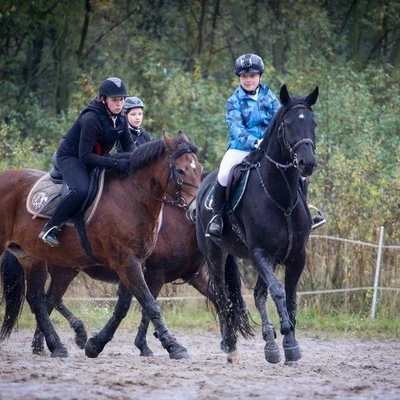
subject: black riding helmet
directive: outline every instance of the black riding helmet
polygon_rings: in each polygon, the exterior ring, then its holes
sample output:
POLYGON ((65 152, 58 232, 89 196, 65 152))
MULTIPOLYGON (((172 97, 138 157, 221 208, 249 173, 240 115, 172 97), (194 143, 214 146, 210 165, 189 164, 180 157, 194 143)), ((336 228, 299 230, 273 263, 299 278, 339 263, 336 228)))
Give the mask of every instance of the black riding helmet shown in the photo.
POLYGON ((258 73, 261 75, 264 71, 264 64, 262 59, 258 55, 250 53, 246 53, 238 58, 235 63, 235 75, 239 76, 245 73, 258 73))
POLYGON ((99 96, 115 98, 116 97, 128 97, 127 90, 125 83, 119 78, 115 77, 111 77, 106 79, 101 83, 99 90, 99 96))

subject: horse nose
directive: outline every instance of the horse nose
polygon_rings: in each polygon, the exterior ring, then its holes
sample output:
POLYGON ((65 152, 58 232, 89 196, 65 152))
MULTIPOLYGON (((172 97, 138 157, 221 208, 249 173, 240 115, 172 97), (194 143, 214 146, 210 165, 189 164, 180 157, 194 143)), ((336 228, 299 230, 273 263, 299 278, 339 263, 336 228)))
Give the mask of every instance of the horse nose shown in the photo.
POLYGON ((304 176, 308 176, 312 175, 317 166, 317 163, 315 158, 314 156, 312 160, 299 159, 298 168, 301 175, 304 176))

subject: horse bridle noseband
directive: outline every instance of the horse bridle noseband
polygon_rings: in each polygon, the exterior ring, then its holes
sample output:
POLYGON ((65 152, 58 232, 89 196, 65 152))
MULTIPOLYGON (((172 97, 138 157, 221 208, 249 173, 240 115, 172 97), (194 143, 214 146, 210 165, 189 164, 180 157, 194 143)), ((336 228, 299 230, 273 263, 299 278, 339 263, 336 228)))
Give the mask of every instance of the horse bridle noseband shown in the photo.
MULTIPOLYGON (((190 204, 194 201, 195 197, 187 204, 186 199, 181 196, 181 190, 184 185, 198 189, 198 186, 190 182, 186 182, 183 178, 179 177, 175 180, 175 200, 168 200, 165 196, 165 198, 160 200, 166 205, 174 205, 185 210, 185 211, 189 208, 190 204)), ((169 168, 170 172, 168 180, 169 181, 177 175, 176 167, 173 161, 178 156, 171 155, 169 159, 169 168)), ((187 153, 191 153, 188 150, 187 153)))

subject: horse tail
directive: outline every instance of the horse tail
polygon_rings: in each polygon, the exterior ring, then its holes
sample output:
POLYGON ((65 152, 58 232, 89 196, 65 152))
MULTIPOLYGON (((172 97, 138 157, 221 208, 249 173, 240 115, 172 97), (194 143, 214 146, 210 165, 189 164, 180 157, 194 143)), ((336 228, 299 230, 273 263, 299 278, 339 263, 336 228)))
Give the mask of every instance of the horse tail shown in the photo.
POLYGON ((0 269, 1 281, 3 289, 3 295, 0 301, 1 305, 5 300, 5 310, 3 322, 0 331, 0 343, 10 336, 13 328, 18 320, 21 313, 25 297, 25 276, 23 267, 17 258, 13 254, 8 251, 6 251, 3 255, 1 262, 0 269))
POLYGON ((241 274, 238 265, 234 256, 230 254, 228 254, 225 267, 225 280, 228 293, 228 297, 231 304, 229 316, 231 324, 240 332, 243 337, 247 339, 254 336, 254 330, 250 324, 249 319, 249 312, 246 304, 242 296, 241 289, 241 274))

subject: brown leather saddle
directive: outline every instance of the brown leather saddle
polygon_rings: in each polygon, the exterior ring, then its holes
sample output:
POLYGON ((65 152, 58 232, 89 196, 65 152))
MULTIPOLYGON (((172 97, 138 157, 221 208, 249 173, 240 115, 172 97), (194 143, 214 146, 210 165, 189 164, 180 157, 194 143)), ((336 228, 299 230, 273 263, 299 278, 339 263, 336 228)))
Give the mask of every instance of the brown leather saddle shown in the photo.
MULTIPOLYGON (((53 215, 58 204, 65 194, 67 194, 68 190, 62 179, 61 173, 54 167, 50 172, 47 173, 36 182, 30 191, 27 197, 26 204, 27 211, 33 215, 33 219, 38 217, 48 219, 53 215)), ((84 215, 85 224, 89 224, 95 213, 103 192, 105 169, 95 168, 90 175, 90 182, 88 194, 82 206, 81 211, 84 215)), ((72 226, 73 224, 71 221, 66 224, 72 226)))

